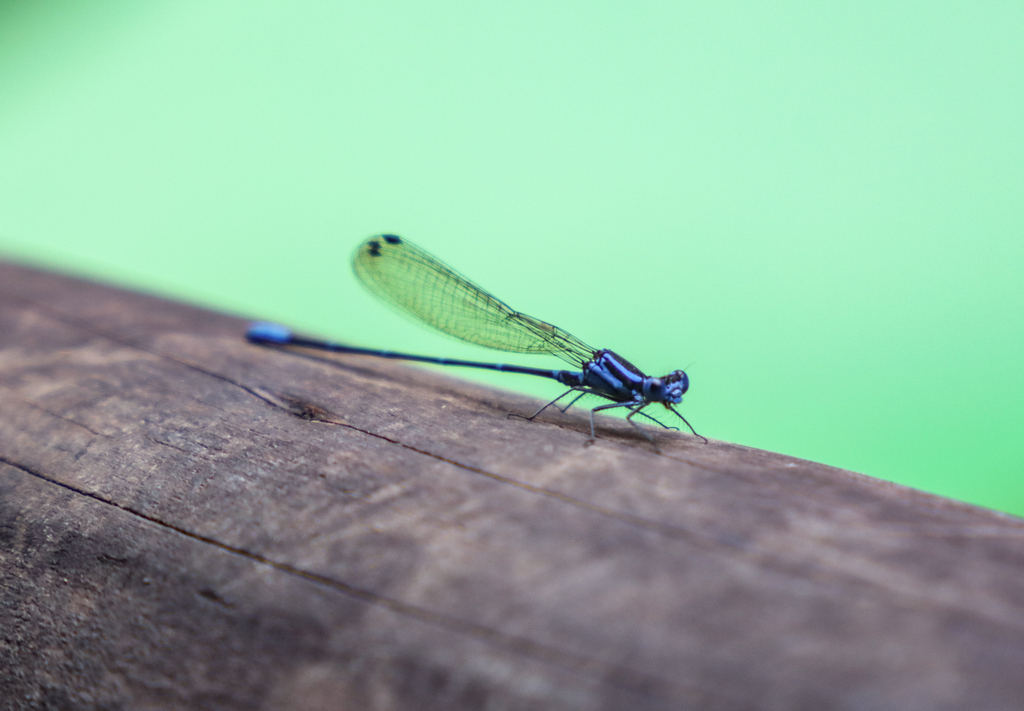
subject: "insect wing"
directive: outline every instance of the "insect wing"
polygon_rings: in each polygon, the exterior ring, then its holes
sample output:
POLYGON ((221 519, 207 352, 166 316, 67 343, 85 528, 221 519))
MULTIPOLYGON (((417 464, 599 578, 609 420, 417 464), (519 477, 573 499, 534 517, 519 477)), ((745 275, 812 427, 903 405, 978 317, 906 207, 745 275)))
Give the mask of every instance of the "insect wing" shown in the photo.
POLYGON ((498 350, 520 353, 551 354, 577 366, 593 358, 594 350, 567 332, 551 324, 518 312, 422 249, 395 235, 379 235, 368 239, 359 246, 353 258, 353 268, 357 277, 374 294, 397 309, 454 338, 498 350))

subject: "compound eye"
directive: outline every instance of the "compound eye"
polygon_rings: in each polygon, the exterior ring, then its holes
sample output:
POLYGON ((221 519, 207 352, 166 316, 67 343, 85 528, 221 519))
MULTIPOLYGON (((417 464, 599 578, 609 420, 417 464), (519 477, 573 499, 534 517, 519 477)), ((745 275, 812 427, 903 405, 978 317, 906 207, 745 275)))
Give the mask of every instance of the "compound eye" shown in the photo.
POLYGON ((679 378, 678 387, 680 391, 680 396, 688 390, 689 385, 689 381, 688 377, 684 371, 677 371, 679 374, 679 378))

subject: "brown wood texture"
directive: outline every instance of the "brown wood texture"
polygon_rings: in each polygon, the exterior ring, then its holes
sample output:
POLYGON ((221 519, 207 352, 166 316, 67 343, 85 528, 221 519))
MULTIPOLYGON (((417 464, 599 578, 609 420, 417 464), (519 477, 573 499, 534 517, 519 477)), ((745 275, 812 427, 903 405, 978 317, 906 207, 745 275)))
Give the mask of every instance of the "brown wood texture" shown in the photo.
POLYGON ((553 413, 534 423, 506 417, 535 410, 536 401, 400 364, 359 357, 302 357, 245 343, 243 320, 159 299, 0 263, 0 709, 852 709, 1007 709, 1024 707, 1024 521, 819 464, 683 434, 656 432, 660 454, 619 419, 599 419, 602 438, 589 447, 586 412, 553 413))

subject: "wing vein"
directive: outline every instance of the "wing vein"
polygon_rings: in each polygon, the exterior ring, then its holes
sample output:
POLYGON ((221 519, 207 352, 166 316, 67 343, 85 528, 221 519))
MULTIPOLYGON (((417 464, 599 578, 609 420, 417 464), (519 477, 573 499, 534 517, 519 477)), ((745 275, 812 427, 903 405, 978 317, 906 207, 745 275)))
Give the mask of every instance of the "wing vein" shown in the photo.
POLYGON ((353 258, 353 268, 358 278, 369 291, 400 311, 456 339, 507 352, 554 355, 578 367, 592 358, 595 350, 567 332, 551 324, 514 310, 502 301, 415 245, 392 235, 370 237, 360 245, 353 258))

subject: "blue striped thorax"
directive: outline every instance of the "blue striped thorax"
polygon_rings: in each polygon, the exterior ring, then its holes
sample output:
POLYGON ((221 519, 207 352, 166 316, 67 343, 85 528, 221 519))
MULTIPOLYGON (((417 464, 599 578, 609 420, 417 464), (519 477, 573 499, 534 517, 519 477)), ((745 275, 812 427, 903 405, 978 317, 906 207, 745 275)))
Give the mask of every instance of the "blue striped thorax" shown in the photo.
POLYGON ((683 395, 688 388, 688 377, 684 371, 678 370, 660 378, 647 376, 622 357, 612 351, 606 349, 595 352, 594 358, 585 364, 582 376, 582 385, 590 388, 598 394, 618 402, 657 402, 680 403, 683 395))

